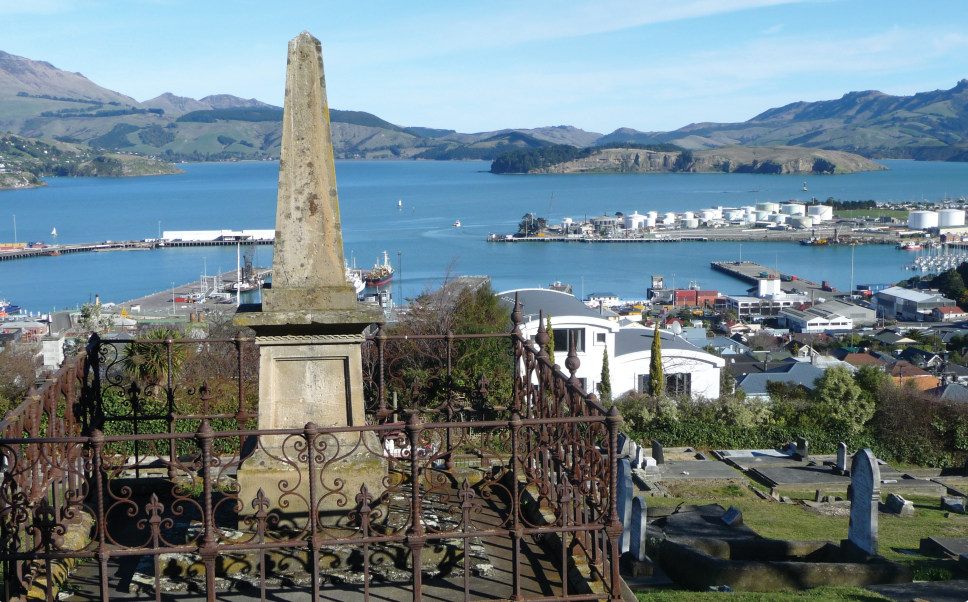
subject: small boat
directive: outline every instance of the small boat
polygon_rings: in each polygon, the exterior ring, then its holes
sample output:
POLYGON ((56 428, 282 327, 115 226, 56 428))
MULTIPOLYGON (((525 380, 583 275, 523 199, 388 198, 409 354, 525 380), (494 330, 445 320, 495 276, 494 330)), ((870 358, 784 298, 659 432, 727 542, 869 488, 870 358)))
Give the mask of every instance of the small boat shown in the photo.
POLYGON ((376 263, 371 271, 367 272, 364 276, 364 281, 367 286, 381 286, 389 282, 393 279, 394 269, 389 263, 387 251, 384 251, 384 264, 376 263))
POLYGON ((808 191, 807 186, 805 181, 803 185, 802 191, 808 191))
POLYGON ((452 227, 461 227, 461 223, 459 220, 457 222, 456 220, 454 224, 452 224, 452 227))
POLYGON ((51 235, 55 237, 57 236, 57 232, 56 228, 53 228, 51 235))
POLYGON ((0 314, 7 315, 15 314, 20 312, 21 308, 19 306, 13 305, 4 299, 0 299, 0 314))
POLYGON ((897 249, 904 250, 920 250, 923 248, 920 244, 914 243, 909 243, 897 246, 897 249))
POLYGON ((398 200, 398 208, 401 209, 402 209, 402 200, 398 200))
POLYGON ((345 273, 347 281, 354 290, 358 296, 365 288, 365 284, 363 280, 363 270, 350 268, 347 261, 344 260, 345 268, 345 273))
POLYGON ((59 251, 51 251, 46 253, 47 256, 60 256, 62 253, 59 251))

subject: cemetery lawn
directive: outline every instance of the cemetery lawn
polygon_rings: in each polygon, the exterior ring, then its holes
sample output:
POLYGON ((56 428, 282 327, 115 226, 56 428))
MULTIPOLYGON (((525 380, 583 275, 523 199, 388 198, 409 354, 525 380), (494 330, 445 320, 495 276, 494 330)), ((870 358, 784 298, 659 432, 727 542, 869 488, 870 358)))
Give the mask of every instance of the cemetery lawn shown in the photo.
MULTIPOLYGON (((766 538, 784 540, 822 540, 837 543, 846 538, 849 520, 847 516, 822 516, 801 505, 765 501, 758 498, 746 487, 732 487, 721 482, 707 487, 697 483, 671 486, 669 490, 679 498, 646 498, 648 504, 656 507, 677 505, 681 503, 700 505, 716 503, 726 508, 732 505, 743 511, 744 523, 766 538)), ((968 524, 958 523, 944 517, 945 512, 940 509, 940 497, 907 496, 915 504, 915 517, 901 518, 883 512, 879 514, 879 552, 888 559, 908 565, 912 569, 916 580, 944 580, 962 577, 955 561, 922 556, 919 552, 920 540, 927 537, 968 537, 968 524)), ((814 492, 786 493, 791 498, 813 500, 814 492)))
POLYGON ((859 588, 833 587, 825 587, 807 591, 793 592, 775 592, 761 593, 741 592, 724 594, 719 592, 695 592, 675 590, 636 593, 636 597, 642 602, 796 602, 870 602, 890 600, 878 594, 859 588))

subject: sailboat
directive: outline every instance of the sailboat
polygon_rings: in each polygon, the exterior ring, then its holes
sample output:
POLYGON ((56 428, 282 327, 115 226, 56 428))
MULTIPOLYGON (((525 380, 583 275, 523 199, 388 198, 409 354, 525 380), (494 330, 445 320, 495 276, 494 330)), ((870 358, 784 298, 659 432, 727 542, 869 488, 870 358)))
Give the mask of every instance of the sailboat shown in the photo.
POLYGON ((57 236, 57 232, 56 227, 52 229, 51 235, 55 237, 57 236))
POLYGON ((802 191, 808 191, 806 182, 804 182, 803 186, 802 191))

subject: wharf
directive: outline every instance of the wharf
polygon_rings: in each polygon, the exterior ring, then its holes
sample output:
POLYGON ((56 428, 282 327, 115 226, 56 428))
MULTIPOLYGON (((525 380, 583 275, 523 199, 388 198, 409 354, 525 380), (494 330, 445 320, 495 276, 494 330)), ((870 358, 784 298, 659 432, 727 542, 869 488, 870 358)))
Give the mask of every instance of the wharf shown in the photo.
MULTIPOLYGON (((711 267, 715 270, 722 272, 748 283, 755 284, 764 277, 760 274, 764 272, 771 277, 781 279, 781 290, 789 293, 797 291, 807 294, 812 290, 822 291, 822 285, 802 279, 792 274, 786 273, 751 262, 711 262, 711 267)), ((823 291, 828 293, 831 291, 823 291)))
POLYGON ((640 238, 634 237, 630 238, 618 237, 611 238, 607 237, 577 237, 545 236, 541 237, 531 236, 529 237, 517 237, 513 238, 489 237, 487 241, 492 242, 520 243, 522 242, 556 242, 579 243, 661 243, 684 242, 708 242, 708 237, 692 236, 659 237, 653 238, 640 238))
MULTIPOLYGON (((232 303, 218 303, 207 298, 203 303, 172 303, 173 298, 186 297, 192 293, 202 291, 202 281, 195 281, 122 303, 111 309, 120 312, 122 307, 127 309, 127 313, 134 319, 141 317, 159 318, 160 317, 187 318, 189 312, 198 311, 212 311, 218 308, 225 308, 233 312, 235 311, 234 294, 232 303), (132 310, 136 306, 139 310, 132 310)), ((227 285, 238 281, 238 270, 233 270, 219 275, 221 281, 227 285)), ((262 278, 271 273, 271 268, 255 268, 254 272, 257 277, 262 278)))
POLYGON ((182 240, 172 241, 166 240, 138 241, 109 241, 93 243, 82 243, 62 245, 51 245, 41 248, 30 248, 0 252, 0 261, 6 261, 52 255, 60 255, 83 252, 140 251, 148 251, 161 248, 172 247, 234 246, 239 244, 246 245, 256 244, 261 245, 272 245, 275 241, 269 240, 235 241, 217 240, 182 240))
MULTIPOLYGON (((797 243, 823 237, 833 238, 840 228, 830 227, 819 227, 802 230, 771 230, 760 228, 734 227, 679 230, 660 230, 654 234, 642 235, 606 237, 595 234, 566 236, 556 234, 541 236, 489 235, 486 241, 511 243, 528 242, 605 243, 648 243, 671 242, 780 242, 797 243)), ((851 229, 849 233, 850 244, 882 244, 897 245, 900 239, 896 233, 883 231, 866 231, 851 229)))

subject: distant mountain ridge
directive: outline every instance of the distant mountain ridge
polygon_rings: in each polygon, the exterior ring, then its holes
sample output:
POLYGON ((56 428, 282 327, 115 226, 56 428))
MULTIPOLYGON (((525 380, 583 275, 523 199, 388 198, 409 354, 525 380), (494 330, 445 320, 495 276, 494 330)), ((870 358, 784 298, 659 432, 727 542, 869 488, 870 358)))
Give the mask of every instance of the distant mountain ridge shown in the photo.
MULTIPOLYGON (((839 99, 814 102, 797 102, 767 110, 741 123, 694 123, 670 132, 645 132, 623 127, 605 135, 566 125, 531 128, 510 128, 487 132, 461 133, 449 129, 396 125, 368 112, 330 109, 335 154, 343 158, 491 159, 502 152, 551 144, 564 144, 582 148, 620 143, 654 145, 670 143, 690 151, 732 146, 794 146, 851 152, 870 158, 903 158, 968 161, 968 80, 961 80, 954 88, 898 97, 875 91, 850 92, 839 99)), ((168 92, 143 102, 95 84, 80 74, 57 69, 52 64, 0 52, 0 131, 73 142, 112 142, 114 149, 160 156, 176 161, 278 158, 281 138, 281 115, 272 114, 280 108, 258 100, 217 93, 197 100, 168 92), (182 116, 209 111, 216 113, 202 118, 184 120, 182 116)))

